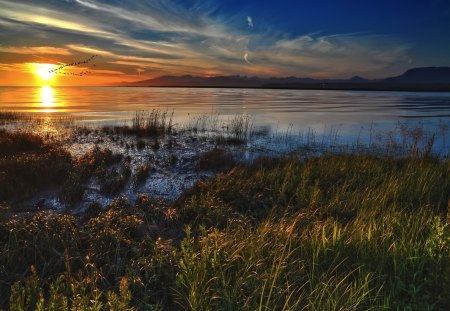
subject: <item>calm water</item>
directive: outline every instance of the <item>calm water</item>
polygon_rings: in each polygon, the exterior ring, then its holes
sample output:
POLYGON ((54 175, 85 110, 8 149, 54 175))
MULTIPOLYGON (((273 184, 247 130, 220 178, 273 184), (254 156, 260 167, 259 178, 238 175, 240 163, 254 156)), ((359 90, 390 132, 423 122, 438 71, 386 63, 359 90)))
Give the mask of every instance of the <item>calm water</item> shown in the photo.
MULTIPOLYGON (((444 133, 450 125, 450 93, 375 92, 343 91, 286 90, 190 88, 132 88, 110 87, 47 87, 0 87, 0 110, 10 110, 51 115, 70 115, 78 119, 90 122, 107 122, 128 119, 138 110, 150 110, 154 108, 173 110, 175 122, 179 124, 192 120, 195 116, 209 114, 218 114, 226 118, 241 114, 247 114, 253 117, 255 127, 264 127, 273 133, 314 131, 317 135, 335 132, 342 137, 366 139, 371 131, 389 131, 403 126, 423 128, 427 133, 444 133)), ((448 138, 442 137, 440 144, 444 145, 448 138)))

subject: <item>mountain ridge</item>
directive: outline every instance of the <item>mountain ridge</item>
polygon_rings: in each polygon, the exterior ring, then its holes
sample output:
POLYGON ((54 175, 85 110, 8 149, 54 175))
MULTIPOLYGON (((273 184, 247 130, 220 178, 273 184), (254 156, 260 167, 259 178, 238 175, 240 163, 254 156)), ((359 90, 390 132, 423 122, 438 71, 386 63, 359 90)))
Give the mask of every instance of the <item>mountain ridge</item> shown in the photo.
POLYGON ((245 88, 265 88, 322 89, 391 90, 445 91, 450 91, 450 67, 419 67, 410 69, 398 76, 391 77, 380 79, 367 79, 363 77, 356 76, 346 79, 317 79, 306 77, 279 77, 263 78, 255 76, 250 77, 237 75, 206 77, 188 75, 178 76, 168 75, 150 79, 132 82, 127 82, 116 84, 116 86, 170 87, 222 87, 245 88))

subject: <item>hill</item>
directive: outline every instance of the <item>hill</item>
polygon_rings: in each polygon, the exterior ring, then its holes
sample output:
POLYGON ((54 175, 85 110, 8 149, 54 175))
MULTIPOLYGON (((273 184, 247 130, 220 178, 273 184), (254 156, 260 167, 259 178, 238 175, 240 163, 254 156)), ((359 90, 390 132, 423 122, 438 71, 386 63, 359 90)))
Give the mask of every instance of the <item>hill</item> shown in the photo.
POLYGON ((163 76, 155 78, 133 82, 127 82, 118 84, 118 86, 163 87, 206 87, 261 88, 315 89, 350 90, 370 90, 415 91, 450 91, 450 67, 425 67, 409 69, 401 75, 393 77, 372 80, 357 76, 347 79, 322 79, 291 77, 278 77, 268 78, 240 76, 239 75, 206 77, 188 75, 180 76, 163 76))

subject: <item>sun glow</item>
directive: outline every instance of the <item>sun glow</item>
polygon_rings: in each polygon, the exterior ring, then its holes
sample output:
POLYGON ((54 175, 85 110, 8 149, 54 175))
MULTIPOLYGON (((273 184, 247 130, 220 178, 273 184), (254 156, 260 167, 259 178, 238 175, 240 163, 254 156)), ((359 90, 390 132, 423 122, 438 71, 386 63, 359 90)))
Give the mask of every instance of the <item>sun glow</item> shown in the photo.
POLYGON ((34 64, 35 68, 34 73, 39 76, 40 79, 44 81, 49 81, 55 74, 49 71, 56 68, 57 66, 53 64, 46 64, 40 63, 36 63, 34 64))

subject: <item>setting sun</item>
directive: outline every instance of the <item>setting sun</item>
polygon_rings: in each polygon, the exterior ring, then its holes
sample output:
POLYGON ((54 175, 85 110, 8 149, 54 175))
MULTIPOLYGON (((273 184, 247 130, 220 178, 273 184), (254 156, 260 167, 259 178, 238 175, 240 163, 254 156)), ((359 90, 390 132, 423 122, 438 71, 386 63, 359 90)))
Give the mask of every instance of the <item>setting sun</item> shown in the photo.
POLYGON ((55 74, 50 72, 52 69, 56 68, 56 65, 52 64, 48 64, 39 63, 35 64, 35 69, 34 73, 39 76, 41 80, 45 81, 49 81, 55 74))

